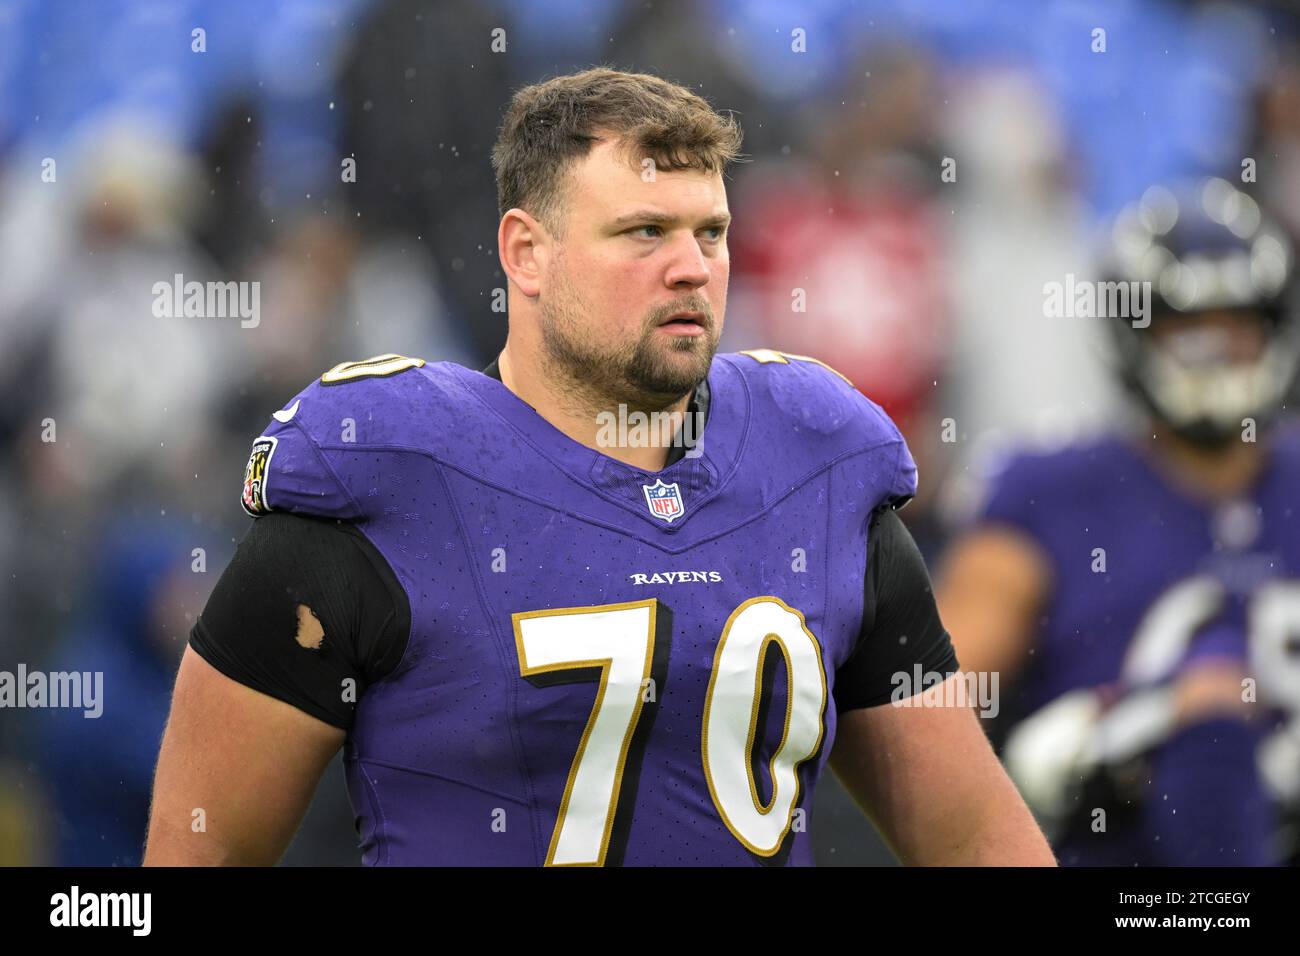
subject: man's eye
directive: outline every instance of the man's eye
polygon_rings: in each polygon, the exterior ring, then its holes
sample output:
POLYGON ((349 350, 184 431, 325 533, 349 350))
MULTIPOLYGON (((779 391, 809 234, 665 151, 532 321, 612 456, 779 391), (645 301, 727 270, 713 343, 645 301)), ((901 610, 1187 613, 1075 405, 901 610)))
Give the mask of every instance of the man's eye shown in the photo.
MULTIPOLYGON (((645 238, 654 238, 662 235, 662 230, 660 226, 647 224, 642 226, 634 227, 629 232, 645 238)), ((710 241, 719 241, 724 238, 726 231, 726 226, 716 226, 712 227, 707 227, 705 231, 714 234, 710 237, 710 241)))

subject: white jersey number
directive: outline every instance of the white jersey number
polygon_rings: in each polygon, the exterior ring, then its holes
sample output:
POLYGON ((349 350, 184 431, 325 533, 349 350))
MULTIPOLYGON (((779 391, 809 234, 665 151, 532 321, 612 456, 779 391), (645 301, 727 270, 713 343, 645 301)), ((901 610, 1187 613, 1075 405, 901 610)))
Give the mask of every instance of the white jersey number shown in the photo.
MULTIPOLYGON (((799 612, 775 597, 765 596, 744 601, 729 617, 717 647, 705 700, 700 752, 708 786, 723 823, 751 852, 764 856, 776 855, 791 826, 799 796, 798 767, 816 753, 822 740, 828 693, 820 646, 799 612), (764 662, 771 645, 783 655, 788 689, 782 737, 769 763, 772 793, 766 804, 761 800, 751 763, 759 727, 764 662)), ((537 681, 542 675, 597 668, 599 686, 593 708, 573 759, 546 860, 546 865, 603 865, 607 854, 632 740, 653 684, 657 600, 520 613, 512 616, 521 676, 537 681)))

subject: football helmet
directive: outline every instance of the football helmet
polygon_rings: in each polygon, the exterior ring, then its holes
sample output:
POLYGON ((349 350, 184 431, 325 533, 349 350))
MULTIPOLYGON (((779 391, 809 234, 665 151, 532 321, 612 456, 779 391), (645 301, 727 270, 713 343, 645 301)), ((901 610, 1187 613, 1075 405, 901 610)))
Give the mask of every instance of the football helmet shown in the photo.
POLYGON ((1261 427, 1280 412, 1295 383, 1300 365, 1300 324, 1297 320, 1295 266, 1292 242, 1252 198, 1222 178, 1207 178, 1193 183, 1152 187, 1117 215, 1109 236, 1103 274, 1108 282, 1126 283, 1134 291, 1120 300, 1148 302, 1147 320, 1107 313, 1105 294, 1096 297, 1113 337, 1119 375, 1124 384, 1154 415, 1182 437, 1199 444, 1214 445, 1240 438, 1248 418, 1261 427), (1214 312, 1251 313, 1263 324, 1262 346, 1243 355, 1241 338, 1230 325, 1196 322, 1214 312), (1132 297, 1140 287, 1143 300, 1132 297))

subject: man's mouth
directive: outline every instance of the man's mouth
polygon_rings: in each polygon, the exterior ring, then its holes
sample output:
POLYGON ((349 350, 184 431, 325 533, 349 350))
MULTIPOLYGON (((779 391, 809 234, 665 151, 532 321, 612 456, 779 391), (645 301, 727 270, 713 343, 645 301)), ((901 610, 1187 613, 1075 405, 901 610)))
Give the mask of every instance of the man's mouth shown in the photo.
POLYGON ((694 311, 684 311, 670 316, 661 322, 658 327, 668 333, 678 335, 700 335, 704 333, 706 328, 706 321, 703 313, 694 311))

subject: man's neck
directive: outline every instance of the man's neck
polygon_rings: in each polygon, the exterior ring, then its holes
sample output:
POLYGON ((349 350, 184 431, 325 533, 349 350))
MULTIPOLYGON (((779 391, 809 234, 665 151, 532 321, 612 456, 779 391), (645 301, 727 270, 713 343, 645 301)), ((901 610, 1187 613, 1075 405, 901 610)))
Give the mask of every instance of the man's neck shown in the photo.
POLYGON ((1267 437, 1262 435, 1257 443, 1235 440, 1220 446, 1204 446, 1189 442, 1162 425, 1155 425, 1151 431, 1151 439, 1146 445, 1160 470, 1171 482, 1196 498, 1215 500, 1239 496, 1249 491, 1258 477, 1267 459, 1267 437))
POLYGON ((631 418, 633 412, 646 412, 649 423, 640 432, 656 443, 664 432, 646 409, 631 408, 624 404, 622 416, 617 405, 607 410, 584 407, 584 403, 557 394, 549 383, 528 374, 513 363, 508 347, 482 372, 497 379, 553 426, 573 440, 633 467, 648 471, 659 471, 683 457, 685 449, 699 440, 699 434, 708 412, 708 392, 706 383, 684 395, 665 408, 653 411, 670 415, 674 442, 669 446, 621 440, 637 426, 637 420, 631 418))

